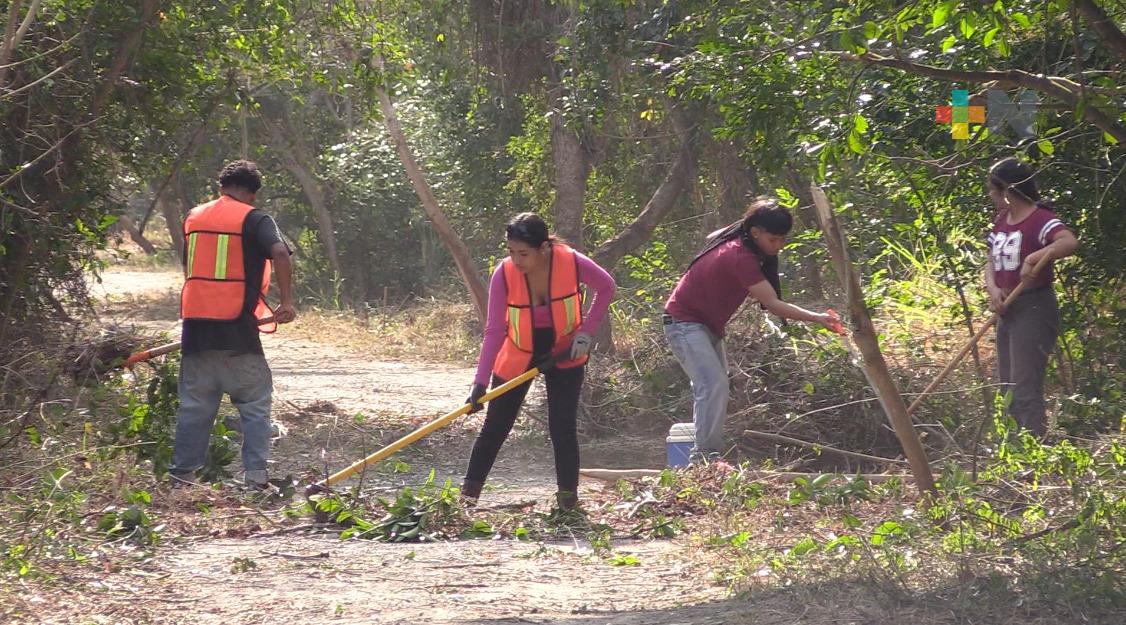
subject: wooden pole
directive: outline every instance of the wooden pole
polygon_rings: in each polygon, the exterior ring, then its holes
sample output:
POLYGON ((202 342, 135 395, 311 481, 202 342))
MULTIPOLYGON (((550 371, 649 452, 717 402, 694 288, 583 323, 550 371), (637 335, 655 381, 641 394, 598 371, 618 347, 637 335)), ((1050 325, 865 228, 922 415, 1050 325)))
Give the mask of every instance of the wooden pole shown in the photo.
POLYGON ((906 407, 879 348, 876 332, 865 304, 859 280, 852 267, 842 232, 823 191, 816 185, 811 185, 811 191, 823 232, 839 277, 847 295, 854 339, 862 355, 862 365, 870 383, 873 387, 903 449, 920 493, 925 495, 937 493, 927 457, 909 416, 906 407))
MULTIPOLYGON (((908 408, 908 415, 913 414, 916 409, 927 395, 931 393, 953 370, 970 350, 977 344, 985 333, 1000 319, 998 313, 993 313, 979 330, 973 335, 969 341, 954 357, 940 373, 916 398, 908 408)), ((1003 302, 1006 307, 1012 304, 1021 293, 1027 284, 1028 280, 1022 280, 1010 293, 1003 302)), ((1046 254, 1029 275, 1029 279, 1039 274, 1041 270, 1047 266, 1051 260, 1046 254)))

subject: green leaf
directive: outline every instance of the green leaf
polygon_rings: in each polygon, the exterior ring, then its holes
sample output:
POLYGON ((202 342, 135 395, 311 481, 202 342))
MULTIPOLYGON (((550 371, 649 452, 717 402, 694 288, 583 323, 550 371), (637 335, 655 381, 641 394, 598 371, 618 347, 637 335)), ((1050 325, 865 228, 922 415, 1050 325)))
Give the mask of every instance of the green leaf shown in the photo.
POLYGON ((983 45, 988 48, 993 42, 995 37, 1000 30, 1000 26, 993 28, 986 32, 983 38, 983 45))
POLYGON ((1107 144, 1112 145, 1116 145, 1119 143, 1118 139, 1109 133, 1104 131, 1103 137, 1107 144))
POLYGON ((932 29, 936 29, 944 25, 948 21, 954 3, 948 2, 943 2, 935 8, 932 14, 932 29))
POLYGON ((964 39, 970 39, 976 31, 976 27, 965 17, 960 20, 959 29, 964 39))
POLYGON ((1031 27, 1031 22, 1029 18, 1023 13, 1019 12, 1015 12, 1011 14, 1010 13, 1010 17, 1019 24, 1022 28, 1027 29, 1031 27))
POLYGON ((807 381, 803 386, 803 391, 808 395, 813 395, 815 390, 814 385, 810 382, 807 381))
POLYGON ((871 40, 877 38, 879 34, 879 28, 877 24, 873 21, 867 21, 864 25, 864 35, 867 40, 871 40))
POLYGON ((856 114, 854 117, 854 129, 860 134, 864 134, 868 131, 869 124, 868 120, 864 116, 860 114, 856 114))
POLYGON ((790 554, 796 557, 800 557, 817 549, 818 545, 814 539, 808 536, 807 536, 794 545, 790 550, 790 554))
POLYGON ((1044 154, 1050 156, 1054 154, 1054 145, 1050 140, 1046 139, 1042 139, 1037 142, 1037 145, 1040 151, 1044 154))
POLYGON ((823 488, 831 482, 835 475, 828 473, 819 475, 812 481, 811 486, 814 490, 819 490, 823 488))
POLYGON ((848 140, 849 148, 854 152, 858 154, 862 154, 865 152, 866 148, 862 138, 857 132, 853 131, 848 134, 848 140))
POLYGON ((941 49, 942 53, 945 53, 956 44, 957 38, 953 35, 948 35, 943 41, 941 45, 941 49))

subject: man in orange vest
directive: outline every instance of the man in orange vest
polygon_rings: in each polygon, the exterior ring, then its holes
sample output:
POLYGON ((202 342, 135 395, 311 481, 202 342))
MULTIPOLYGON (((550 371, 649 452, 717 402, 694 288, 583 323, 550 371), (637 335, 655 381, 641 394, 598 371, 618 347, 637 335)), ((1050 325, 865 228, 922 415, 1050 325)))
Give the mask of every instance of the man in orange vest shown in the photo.
POLYGON ((291 253, 272 217, 253 206, 263 178, 256 164, 243 160, 228 163, 219 174, 220 198, 192 209, 185 221, 185 283, 181 294, 182 358, 179 381, 179 401, 171 478, 174 486, 195 482, 195 472, 204 466, 210 435, 222 396, 226 393, 240 414, 243 439, 242 456, 246 485, 262 489, 268 484, 267 461, 271 431, 272 374, 265 359, 259 335, 260 328, 293 321, 296 315, 293 303, 291 253), (280 294, 280 306, 271 312, 265 298, 270 282, 271 264, 276 271, 280 294))

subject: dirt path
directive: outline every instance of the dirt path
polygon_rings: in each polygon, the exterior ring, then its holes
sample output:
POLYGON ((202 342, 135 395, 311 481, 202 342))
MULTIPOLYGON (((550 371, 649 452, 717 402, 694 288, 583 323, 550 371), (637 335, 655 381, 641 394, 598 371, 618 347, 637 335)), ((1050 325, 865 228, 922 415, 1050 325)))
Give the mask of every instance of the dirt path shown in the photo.
MULTIPOLYGON (((615 553, 635 556, 637 566, 613 566, 595 555, 581 534, 543 543, 512 540, 470 540, 433 543, 391 544, 288 531, 277 510, 223 509, 225 517, 241 515, 253 524, 247 530, 207 533, 160 546, 153 557, 134 562, 126 555, 106 561, 103 572, 85 570, 72 578, 60 597, 58 588, 28 593, 24 599, 44 623, 400 623, 513 623, 718 624, 744 621, 746 606, 724 599, 725 591, 678 554, 689 545, 676 541, 637 541, 615 538, 615 553)), ((464 366, 377 361, 283 331, 263 341, 275 378, 275 417, 288 432, 276 443, 271 470, 274 475, 340 468, 401 432, 455 407, 473 372, 464 366)), ((555 488, 549 447, 537 429, 523 426, 503 449, 484 499, 494 503, 532 499, 544 510, 555 488)), ((171 272, 118 272, 107 273, 98 289, 108 298, 107 315, 174 333, 179 276, 171 272)), ((419 442, 402 456, 411 467, 403 473, 374 471, 364 478, 372 488, 390 490, 421 481, 433 466, 439 478, 458 480, 480 416, 419 442)), ((204 526, 223 517, 199 500, 167 506, 185 505, 187 517, 204 526)), ((583 483, 584 498, 604 485, 583 483)), ((623 453, 612 443, 601 447, 607 455, 623 453)))

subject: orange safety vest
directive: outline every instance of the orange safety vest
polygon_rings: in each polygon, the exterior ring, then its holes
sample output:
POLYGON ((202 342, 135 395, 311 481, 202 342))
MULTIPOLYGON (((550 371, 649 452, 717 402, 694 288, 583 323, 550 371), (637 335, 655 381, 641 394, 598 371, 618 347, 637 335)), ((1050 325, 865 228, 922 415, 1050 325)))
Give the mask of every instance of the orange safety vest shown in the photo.
MULTIPOLYGON (((533 325, 532 303, 527 278, 512 262, 510 258, 506 258, 502 263, 507 292, 507 336, 494 363, 493 372, 501 380, 511 380, 528 370, 533 354, 533 325)), ((577 260, 574 250, 560 243, 554 243, 552 247, 552 259, 549 271, 549 304, 555 335, 554 346, 569 345, 572 337, 578 330, 582 322, 582 295, 579 289, 577 260)), ((560 368, 571 368, 583 365, 588 359, 587 355, 580 358, 560 361, 556 366, 560 368)))
MULTIPOLYGON (((195 320, 232 321, 241 315, 246 303, 246 282, 242 235, 245 218, 254 207, 227 196, 222 196, 216 200, 193 208, 184 222, 184 231, 186 248, 185 281, 181 295, 180 318, 195 320)), ((265 299, 270 283, 272 263, 266 258, 254 315, 259 320, 273 314, 265 299)))

